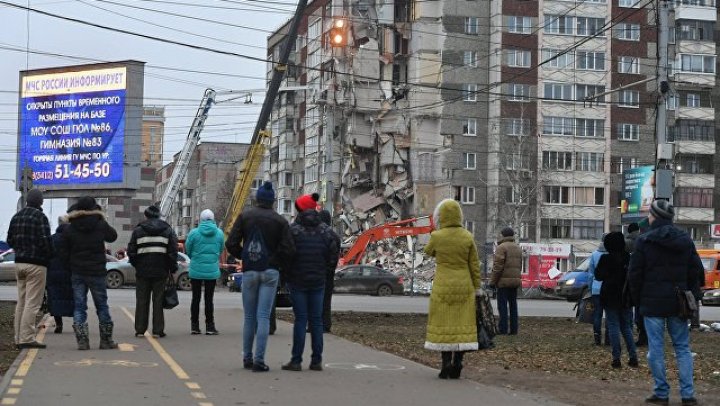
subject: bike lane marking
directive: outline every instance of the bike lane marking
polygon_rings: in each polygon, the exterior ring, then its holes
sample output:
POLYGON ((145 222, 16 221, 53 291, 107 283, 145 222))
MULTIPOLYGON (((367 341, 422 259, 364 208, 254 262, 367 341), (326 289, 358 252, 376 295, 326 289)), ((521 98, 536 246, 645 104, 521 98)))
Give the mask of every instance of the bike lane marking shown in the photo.
MULTIPOLYGON (((202 389, 198 383, 189 381, 190 377, 184 370, 163 347, 158 341, 146 332, 144 336, 148 340, 151 345, 176 376, 176 377, 184 382, 188 389, 192 390, 191 395, 195 400, 206 399, 206 395, 201 391, 202 389)), ((130 320, 134 323, 135 319, 133 314, 125 307, 121 307, 121 309, 130 320)), ((213 406, 213 404, 209 402, 199 402, 197 406, 213 406)))
MULTIPOLYGON (((17 397, 23 389, 24 379, 32 365, 36 357, 39 349, 29 349, 14 375, 14 379, 11 379, 10 385, 6 391, 4 396, 0 399, 0 405, 13 405, 17 402, 17 397)), ((46 332, 46 328, 42 326, 36 337, 36 341, 42 343, 46 332)), ((42 321, 40 325, 45 324, 42 321)))

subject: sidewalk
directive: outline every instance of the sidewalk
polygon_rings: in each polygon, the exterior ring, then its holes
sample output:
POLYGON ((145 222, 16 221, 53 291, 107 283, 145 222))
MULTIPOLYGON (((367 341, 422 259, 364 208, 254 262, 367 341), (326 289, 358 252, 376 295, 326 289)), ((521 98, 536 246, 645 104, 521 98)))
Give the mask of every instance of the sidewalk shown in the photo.
POLYGON ((189 311, 182 309, 166 311, 166 337, 156 340, 149 337, 135 338, 132 318, 134 310, 114 307, 112 313, 116 328, 115 339, 123 347, 118 350, 98 350, 97 320, 95 314, 90 314, 91 332, 91 350, 78 352, 68 318, 63 335, 52 334, 52 319, 47 320, 48 328, 43 338, 49 348, 42 350, 24 350, 0 386, 0 405, 64 405, 73 406, 96 405, 196 405, 200 406, 241 405, 310 405, 314 406, 357 405, 377 406, 382 405, 562 405, 539 396, 486 386, 465 380, 439 380, 436 370, 329 335, 325 335, 324 372, 307 371, 310 341, 308 336, 303 372, 281 371, 280 364, 289 361, 292 329, 289 323, 278 322, 278 331, 269 339, 266 362, 272 369, 267 373, 255 373, 242 369, 242 314, 240 310, 223 309, 216 311, 216 324, 221 333, 217 336, 190 336, 189 331, 189 311))

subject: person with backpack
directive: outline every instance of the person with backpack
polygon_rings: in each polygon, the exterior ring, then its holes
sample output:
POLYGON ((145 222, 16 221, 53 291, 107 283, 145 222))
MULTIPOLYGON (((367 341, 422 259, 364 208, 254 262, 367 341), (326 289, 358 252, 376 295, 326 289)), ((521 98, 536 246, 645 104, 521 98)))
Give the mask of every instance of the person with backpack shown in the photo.
POLYGON ((244 314, 243 341, 243 368, 258 372, 266 372, 270 369, 265 363, 265 355, 270 326, 270 315, 276 295, 280 271, 284 271, 296 251, 291 234, 289 223, 273 209, 275 193, 271 182, 266 181, 256 192, 257 206, 245 211, 238 216, 234 223, 225 245, 229 253, 242 261, 242 295, 244 314))
POLYGON ((282 370, 295 371, 302 371, 302 356, 304 351, 306 335, 306 328, 310 323, 311 345, 312 350, 309 370, 322 371, 323 335, 323 322, 322 318, 324 293, 326 277, 329 267, 337 266, 339 247, 330 227, 323 223, 316 208, 319 196, 316 192, 311 195, 302 195, 294 202, 298 214, 290 229, 296 249, 296 253, 287 274, 294 315, 293 340, 290 361, 282 366, 282 370))
POLYGON ((218 335, 214 320, 214 306, 213 302, 215 286, 220 274, 220 264, 219 260, 223 249, 224 237, 223 233, 216 225, 213 211, 206 209, 201 212, 199 226, 189 232, 185 245, 186 253, 190 259, 189 275, 192 287, 191 312, 191 335, 201 334, 199 326, 199 307, 203 286, 205 291, 205 298, 204 303, 205 309, 206 335, 218 335))

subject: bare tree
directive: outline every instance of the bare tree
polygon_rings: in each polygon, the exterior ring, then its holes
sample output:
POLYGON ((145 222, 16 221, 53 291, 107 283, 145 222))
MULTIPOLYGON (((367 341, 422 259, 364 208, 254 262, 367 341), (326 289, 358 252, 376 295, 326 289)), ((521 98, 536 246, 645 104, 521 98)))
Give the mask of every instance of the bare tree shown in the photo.
MULTIPOLYGON (((229 219, 225 218, 232 196, 236 182, 235 180, 234 171, 232 171, 227 173, 217 189, 216 198, 216 203, 214 209, 217 219, 224 219, 224 221, 234 221, 234 219, 229 219)), ((225 223, 220 226, 224 227, 225 223)))

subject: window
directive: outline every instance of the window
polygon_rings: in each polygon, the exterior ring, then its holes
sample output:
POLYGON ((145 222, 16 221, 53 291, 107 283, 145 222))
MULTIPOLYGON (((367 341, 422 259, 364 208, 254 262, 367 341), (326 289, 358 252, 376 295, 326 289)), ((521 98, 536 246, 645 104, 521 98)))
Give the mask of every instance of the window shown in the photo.
POLYGON ((570 236, 571 225, 572 221, 568 219, 545 219, 541 219, 541 238, 569 238, 570 236))
POLYGON ((463 87, 463 99, 464 101, 473 102, 477 101, 477 90, 478 88, 477 84, 464 84, 463 87))
POLYGON ((678 187, 675 191, 674 201, 677 206, 684 207, 707 208, 713 208, 713 188, 678 187))
POLYGON ((473 67, 477 67, 478 58, 477 56, 477 52, 475 51, 464 51, 463 64, 466 66, 473 67))
POLYGON ((465 20, 465 33, 467 34, 471 34, 476 35, 479 33, 480 19, 479 17, 466 17, 465 20))
POLYGON ((555 83, 545 83, 544 88, 544 97, 555 100, 573 100, 573 84, 555 83))
POLYGON ((618 125, 618 139, 622 141, 638 141, 640 138, 640 125, 636 124, 628 124, 622 123, 618 125))
POLYGON ((687 107, 694 107, 699 108, 700 106, 700 95, 698 94, 692 93, 688 93, 686 96, 687 107))
POLYGON ((469 232, 474 236, 475 234, 475 222, 473 221, 465 220, 463 225, 465 229, 469 232))
POLYGON ((640 24, 620 23, 615 26, 614 30, 615 34, 615 38, 623 40, 635 41, 639 41, 640 37, 640 24))
POLYGON ((463 204, 475 204, 475 188, 466 186, 460 186, 456 188, 456 193, 455 200, 456 200, 463 204))
POLYGON ((464 169, 472 169, 472 170, 476 169, 476 153, 463 153, 463 159, 464 169))
POLYGON ((477 135, 476 131, 477 125, 477 120, 474 118, 469 118, 467 119, 466 119, 463 125, 463 135, 468 136, 473 136, 477 135))
POLYGON ((713 155, 699 154, 679 154, 675 156, 676 167, 676 171, 680 173, 699 174, 713 174, 713 155))
POLYGON ((715 130, 713 121, 697 120, 690 120, 683 119, 679 120, 676 120, 673 141, 713 141, 715 130))
POLYGON ((572 65, 573 61, 573 52, 566 52, 566 50, 554 49, 543 49, 543 62, 548 61, 544 66, 556 68, 564 68, 572 65))
POLYGON ((531 63, 531 55, 530 51, 524 50, 510 49, 506 51, 506 62, 507 66, 516 67, 529 67, 531 63))
POLYGON ((638 74, 640 73, 639 68, 639 58, 635 57, 627 56, 621 56, 618 60, 618 73, 638 74))
POLYGON ((312 23, 308 26, 308 41, 312 41, 316 39, 320 36, 321 28, 321 19, 318 19, 312 23))
POLYGON ((619 7, 625 7, 627 8, 636 6, 639 2, 639 0, 619 0, 619 7))
POLYGON ((605 18, 583 17, 576 17, 576 28, 577 26, 576 34, 582 36, 590 36, 594 35, 603 36, 602 31, 605 24, 605 18))
POLYGON ((574 135, 574 119, 567 117, 555 117, 549 116, 547 117, 543 117, 543 134, 551 135, 570 136, 574 135))
POLYGON ((279 214, 292 214, 292 209, 293 205, 292 200, 288 199, 281 199, 278 205, 278 208, 279 214))
POLYGON ((676 40, 683 40, 708 41, 713 41, 713 35, 715 23, 710 21, 692 20, 676 20, 676 40))
POLYGON ((307 137, 305 143, 305 155, 308 155, 313 154, 318 152, 318 137, 316 136, 310 136, 312 137, 307 137))
POLYGON ((309 54, 308 53, 307 62, 307 67, 309 67, 313 68, 318 66, 321 62, 321 51, 318 50, 314 52, 309 54))
POLYGON ((283 187, 292 187, 293 185, 293 174, 290 172, 282 172, 279 176, 280 182, 280 186, 283 187))
POLYGON ((575 120, 575 136, 582 137, 604 137, 604 120, 600 119, 589 119, 579 118, 575 120))
POLYGON ((573 220, 573 227, 572 238, 576 239, 589 240, 597 240, 601 239, 604 229, 604 222, 601 220, 573 220))
POLYGON ((548 34, 564 34, 571 35, 574 33, 573 30, 574 18, 569 16, 551 15, 546 15, 545 20, 544 28, 544 32, 548 34))
POLYGON ((576 163, 575 168, 577 171, 598 172, 603 172, 603 165, 604 155, 603 153, 583 152, 576 152, 576 163))
POLYGON ((599 103, 604 103, 605 99, 604 95, 596 97, 593 96, 601 94, 605 92, 605 86, 594 85, 576 84, 576 100, 581 101, 587 100, 599 103))
POLYGON ((531 34, 531 17, 523 16, 507 16, 507 24, 508 32, 512 33, 527 34, 531 34))
POLYGON ((518 153, 514 153, 510 154, 505 154, 505 168, 509 170, 528 170, 530 167, 530 157, 524 154, 518 153))
POLYGON ((638 166, 637 162, 637 158, 619 157, 613 157, 611 163, 611 169, 612 173, 621 173, 625 170, 634 168, 638 166))
POLYGON ((707 73, 715 73, 715 56, 705 55, 700 55, 680 54, 680 71, 684 72, 707 73))
POLYGON ((619 95, 619 106, 624 107, 639 107, 639 91, 631 90, 622 90, 619 95))
POLYGON ((594 35, 603 36, 602 32, 605 22, 605 18, 585 17, 578 17, 554 15, 546 15, 544 30, 546 34, 559 34, 572 35, 589 36, 594 35))
POLYGON ((529 100, 530 86, 525 84, 508 84, 509 101, 525 101, 529 100))
POLYGON ((506 135, 517 136, 524 136, 529 135, 530 131, 530 120, 515 118, 509 118, 507 119, 503 119, 503 123, 504 131, 506 135))
POLYGON ((584 70, 604 70, 605 68, 604 61, 605 63, 605 52, 577 51, 577 69, 584 70))
POLYGON ((506 197, 505 195, 505 203, 511 203, 519 205, 523 205, 528 203, 530 191, 529 188, 524 188, 517 185, 511 186, 505 188, 506 197))
POLYGON ((679 104, 677 96, 673 94, 669 94, 667 98, 667 109, 670 110, 676 110, 679 104))
POLYGON ((572 152, 544 151, 543 152, 543 168, 550 170, 568 171, 572 170, 572 152))
POLYGON ((575 187, 575 204, 580 205, 595 205, 600 206, 604 205, 604 187, 575 187))
POLYGON ((570 200, 569 198, 570 188, 563 186, 545 186, 543 189, 543 202, 549 204, 569 204, 570 200))

